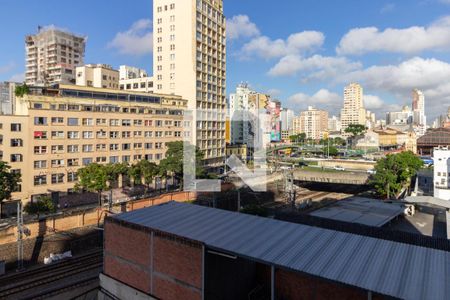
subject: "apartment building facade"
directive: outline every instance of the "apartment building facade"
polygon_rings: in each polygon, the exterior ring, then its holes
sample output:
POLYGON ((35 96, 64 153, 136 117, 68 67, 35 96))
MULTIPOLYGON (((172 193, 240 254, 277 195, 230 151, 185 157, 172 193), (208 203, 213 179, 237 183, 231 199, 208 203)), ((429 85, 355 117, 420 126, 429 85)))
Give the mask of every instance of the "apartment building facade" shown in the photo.
POLYGON ((84 66, 78 67, 76 69, 76 85, 81 86, 93 87, 97 88, 118 89, 119 87, 119 72, 113 69, 112 66, 104 64, 89 64, 84 66))
POLYGON ((184 124, 183 115, 187 105, 187 101, 178 96, 125 92, 117 90, 62 85, 56 90, 49 90, 42 94, 30 94, 16 100, 17 109, 15 115, 2 116, 0 134, 2 142, 0 146, 1 159, 9 164, 13 170, 22 174, 21 190, 13 195, 14 200, 20 199, 25 202, 36 196, 53 192, 66 193, 71 191, 77 181, 77 170, 91 163, 103 164, 125 162, 131 163, 144 159, 157 163, 164 158, 167 142, 183 140, 184 129, 191 124, 184 124))
POLYGON ((300 133, 306 133, 306 138, 316 140, 322 139, 326 136, 328 129, 328 112, 326 111, 316 109, 311 106, 309 106, 307 111, 302 111, 300 114, 300 133))
POLYGON ((433 152, 434 170, 434 197, 436 197, 445 200, 450 200, 450 147, 436 147, 433 152))
POLYGON ((363 89, 361 85, 357 83, 352 83, 344 88, 344 103, 343 107, 341 111, 341 129, 343 134, 346 135, 345 130, 348 126, 352 124, 366 125, 366 112, 364 108, 363 97, 363 89))
POLYGON ((13 114, 14 110, 15 98, 15 88, 18 84, 14 82, 0 82, 0 115, 4 115, 13 114))
POLYGON ((29 85, 49 85, 58 83, 69 84, 67 83, 75 84, 76 79, 75 76, 76 67, 83 65, 85 52, 86 38, 72 33, 59 30, 53 27, 43 28, 39 27, 37 34, 25 36, 26 60, 25 82, 29 85))
POLYGON ((187 0, 183 1, 167 0, 153 0, 154 42, 153 63, 155 92, 160 93, 179 95, 188 100, 188 107, 193 113, 196 121, 192 137, 193 141, 205 154, 205 164, 212 169, 219 169, 224 165, 225 149, 226 90, 226 20, 223 13, 223 0, 187 0), (215 110, 218 114, 209 112, 204 110, 215 110))
POLYGON ((121 65, 119 68, 119 87, 121 90, 130 91, 153 93, 155 89, 154 84, 154 79, 152 76, 148 76, 147 72, 144 70, 136 67, 121 65))

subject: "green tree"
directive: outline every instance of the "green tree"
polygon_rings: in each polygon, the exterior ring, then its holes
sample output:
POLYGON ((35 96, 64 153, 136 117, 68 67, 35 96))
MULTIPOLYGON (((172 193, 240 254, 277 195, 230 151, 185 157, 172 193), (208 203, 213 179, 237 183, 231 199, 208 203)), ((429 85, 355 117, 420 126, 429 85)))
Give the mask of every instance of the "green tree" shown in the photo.
POLYGON ((56 212, 56 208, 55 205, 52 200, 51 197, 47 196, 41 196, 37 201, 33 202, 28 202, 24 207, 24 211, 29 214, 35 214, 39 215, 43 213, 52 213, 56 212))
POLYGON ((24 83, 21 85, 16 86, 15 91, 15 96, 21 98, 19 97, 23 97, 25 95, 30 93, 30 90, 28 86, 24 83))
POLYGON ((15 191, 17 190, 18 186, 21 181, 21 174, 17 172, 11 172, 10 168, 11 168, 6 162, 0 161, 0 206, 3 201, 8 200, 11 198, 11 194, 15 191))
POLYGON ((142 179, 143 179, 144 183, 146 186, 146 192, 147 192, 150 186, 150 185, 158 174, 159 170, 158 166, 154 163, 147 160, 142 160, 137 163, 137 164, 140 170, 142 179))
POLYGON ((103 166, 105 169, 108 179, 106 180, 110 183, 109 184, 110 187, 119 180, 119 176, 122 175, 128 174, 128 170, 129 168, 128 163, 124 162, 120 163, 109 163, 103 166))
POLYGON ((411 178, 416 175, 418 170, 422 167, 423 163, 422 160, 413 153, 409 151, 391 155, 387 155, 387 157, 378 161, 375 167, 376 172, 371 178, 370 183, 375 189, 377 193, 380 197, 389 199, 393 197, 397 198, 403 189, 411 185, 411 178))
POLYGON ((349 124, 349 125, 345 130, 346 133, 350 133, 355 137, 364 133, 367 129, 364 125, 358 124, 349 124))
POLYGON ((304 142, 306 138, 306 134, 305 133, 301 133, 299 134, 293 135, 289 137, 290 141, 293 143, 304 143, 304 142))
POLYGON ((327 150, 327 151, 330 157, 331 156, 337 156, 338 154, 338 149, 334 146, 329 146, 327 150))
POLYGON ((75 186, 77 190, 84 189, 91 192, 98 192, 98 201, 100 207, 101 203, 102 192, 109 189, 110 185, 107 184, 111 178, 111 174, 108 174, 108 167, 96 163, 92 163, 81 169, 77 171, 79 181, 75 186))
MULTIPOLYGON (((184 143, 180 141, 166 143, 168 148, 166 152, 166 158, 160 161, 159 168, 159 175, 167 179, 167 178, 171 176, 175 178, 183 185, 183 180, 184 150, 184 143)), ((195 147, 195 150, 193 149, 195 153, 196 165, 195 170, 188 170, 190 171, 194 171, 198 179, 199 178, 205 178, 207 175, 202 165, 202 160, 204 156, 202 151, 198 148, 187 143, 186 147, 195 147)))

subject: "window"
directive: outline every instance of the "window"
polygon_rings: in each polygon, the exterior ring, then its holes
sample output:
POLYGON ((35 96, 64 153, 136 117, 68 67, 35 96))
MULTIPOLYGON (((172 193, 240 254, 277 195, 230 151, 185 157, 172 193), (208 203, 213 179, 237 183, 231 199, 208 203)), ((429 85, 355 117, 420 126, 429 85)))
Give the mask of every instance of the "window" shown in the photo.
POLYGON ((74 182, 78 180, 77 173, 75 172, 68 172, 67 175, 67 181, 70 182, 74 182))
POLYGON ((170 41, 175 41, 175 36, 176 35, 172 34, 170 36, 170 41))
POLYGON ((69 139, 78 139, 79 137, 79 132, 77 131, 69 131, 67 132, 68 138, 69 139))
POLYGON ((155 143, 155 149, 162 149, 163 145, 163 143, 159 142, 157 143, 155 143))
POLYGON ((162 127, 163 123, 163 121, 161 120, 157 120, 156 123, 156 125, 154 126, 158 127, 162 127))
POLYGON ((34 134, 34 139, 47 139, 47 132, 45 131, 35 131, 34 134))
POLYGON ((12 123, 11 126, 11 131, 14 132, 20 132, 21 130, 21 124, 17 123, 12 123))
POLYGON ((135 161, 141 160, 142 159, 142 155, 134 155, 133 158, 135 161))
POLYGON ((153 149, 153 143, 145 143, 144 145, 145 149, 149 150, 147 149, 153 149))
POLYGON ((145 120, 144 124, 145 124, 146 127, 154 126, 153 125, 152 126, 153 122, 152 120, 145 120))
POLYGON ((51 123, 54 124, 63 124, 64 122, 64 118, 60 117, 52 117, 51 119, 51 123))
POLYGON ((34 120, 34 125, 47 125, 47 118, 45 117, 35 117, 34 120))
POLYGON ((96 157, 96 163, 106 163, 107 159, 107 157, 96 157))
POLYGON ((175 20, 175 15, 171 15, 170 18, 170 22, 174 22, 175 20))
POLYGON ((130 156, 129 155, 125 155, 123 156, 122 157, 122 162, 129 162, 130 160, 130 156))
POLYGON ((96 125, 105 125, 107 124, 107 120, 105 119, 96 119, 96 125))
POLYGON ((91 118, 83 118, 82 121, 82 125, 87 126, 93 126, 94 124, 94 120, 91 118))
POLYGON ((146 138, 150 138, 153 137, 153 132, 151 131, 145 131, 144 135, 146 138))
POLYGON ((123 132, 122 133, 122 138, 130 138, 131 136, 131 132, 129 131, 125 131, 123 132))
POLYGON ((34 149, 34 154, 43 154, 47 153, 47 146, 35 146, 34 149))
POLYGON ((64 131, 52 131, 51 134, 52 139, 63 139, 64 137, 64 131))
POLYGON ((70 126, 78 126, 79 123, 78 118, 68 118, 67 121, 67 125, 70 126))
POLYGON ((54 167, 60 167, 64 166, 64 160, 62 159, 54 159, 56 160, 51 160, 51 166, 54 167))
POLYGON ((110 151, 118 151, 119 149, 119 144, 110 144, 110 151))
POLYGON ((171 10, 175 9, 175 5, 173 2, 171 5, 170 3, 170 8, 171 10))
POLYGON ((10 161, 13 162, 21 162, 23 161, 23 157, 22 154, 11 154, 10 161))
POLYGON ((124 143, 126 144, 122 144, 122 150, 130 150, 131 148, 131 144, 129 143, 124 143))
POLYGON ((89 145, 91 144, 87 145, 83 145, 82 147, 82 151, 85 152, 93 152, 93 145, 89 145))
POLYGON ((83 139, 92 139, 93 137, 93 132, 91 131, 83 131, 83 139))
POLYGON ((67 152, 70 153, 75 153, 79 152, 79 146, 77 145, 68 145, 67 148, 67 152))
POLYGON ((110 122, 110 126, 119 126, 120 124, 120 120, 116 119, 111 119, 110 122))
POLYGON ((54 184, 63 183, 64 181, 64 175, 63 173, 59 173, 57 174, 52 174, 51 177, 51 183, 54 184))
POLYGON ((38 161, 34 161, 34 169, 39 169, 46 168, 47 166, 47 161, 45 160, 36 160, 38 161))
POLYGON ((125 120, 122 120, 122 126, 131 126, 131 120, 127 119, 123 119, 125 120))
POLYGON ((73 159, 68 159, 67 162, 68 166, 78 166, 79 164, 79 159, 77 158, 71 158, 73 159))
POLYGON ((38 176, 34 176, 34 186, 44 185, 47 184, 47 176, 45 175, 36 175, 38 176))
POLYGON ((83 166, 85 166, 90 164, 94 161, 93 160, 92 158, 83 158, 82 161, 83 166))
POLYGON ((22 147, 23 145, 23 140, 21 139, 11 139, 11 147, 22 147))
POLYGON ((163 137, 163 132, 161 131, 156 131, 155 133, 155 137, 163 137))
POLYGON ((120 136, 120 135, 119 131, 111 131, 110 134, 110 138, 115 139, 119 138, 120 136))
POLYGON ((51 148, 51 153, 53 154, 60 153, 64 152, 64 145, 52 145, 51 148))
POLYGON ((96 151, 105 151, 106 149, 106 144, 97 144, 96 147, 96 151))
POLYGON ((135 148, 133 149, 142 149, 142 143, 134 143, 133 147, 135 148))
POLYGON ((119 157, 117 156, 110 156, 109 160, 111 164, 112 163, 118 163, 119 161, 119 157))
POLYGON ((136 137, 142 137, 142 131, 134 131, 133 136, 136 137))
POLYGON ((107 132, 103 130, 98 131, 96 133, 96 137, 99 138, 107 138, 107 132))

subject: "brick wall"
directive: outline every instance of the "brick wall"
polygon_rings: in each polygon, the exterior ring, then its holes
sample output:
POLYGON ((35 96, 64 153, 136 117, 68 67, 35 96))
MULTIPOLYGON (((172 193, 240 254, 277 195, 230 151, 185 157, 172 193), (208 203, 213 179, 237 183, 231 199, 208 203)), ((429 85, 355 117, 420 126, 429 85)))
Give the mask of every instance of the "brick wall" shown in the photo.
POLYGON ((202 277, 202 249, 200 245, 192 242, 180 240, 173 237, 154 233, 153 240, 151 231, 130 227, 108 218, 105 223, 105 246, 104 273, 130 286, 161 299, 181 299, 192 300, 201 299, 202 277))
POLYGON ((345 300, 359 300, 357 299, 366 300, 367 298, 367 292, 359 289, 344 285, 339 284, 313 277, 277 269, 275 272, 275 277, 276 293, 277 299, 284 300, 284 299, 295 300, 307 299, 316 300, 336 299, 345 300))

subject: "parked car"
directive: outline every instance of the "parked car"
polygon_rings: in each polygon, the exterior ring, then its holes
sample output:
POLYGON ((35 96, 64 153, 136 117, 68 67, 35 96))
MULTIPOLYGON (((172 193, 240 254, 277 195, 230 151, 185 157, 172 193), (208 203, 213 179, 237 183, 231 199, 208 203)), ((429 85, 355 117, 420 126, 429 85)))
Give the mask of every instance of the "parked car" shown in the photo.
POLYGON ((335 165, 334 170, 341 171, 345 171, 345 168, 341 166, 336 166, 335 165))
POLYGON ((376 171, 374 169, 371 169, 367 170, 368 175, 369 174, 372 175, 376 174, 376 171))

